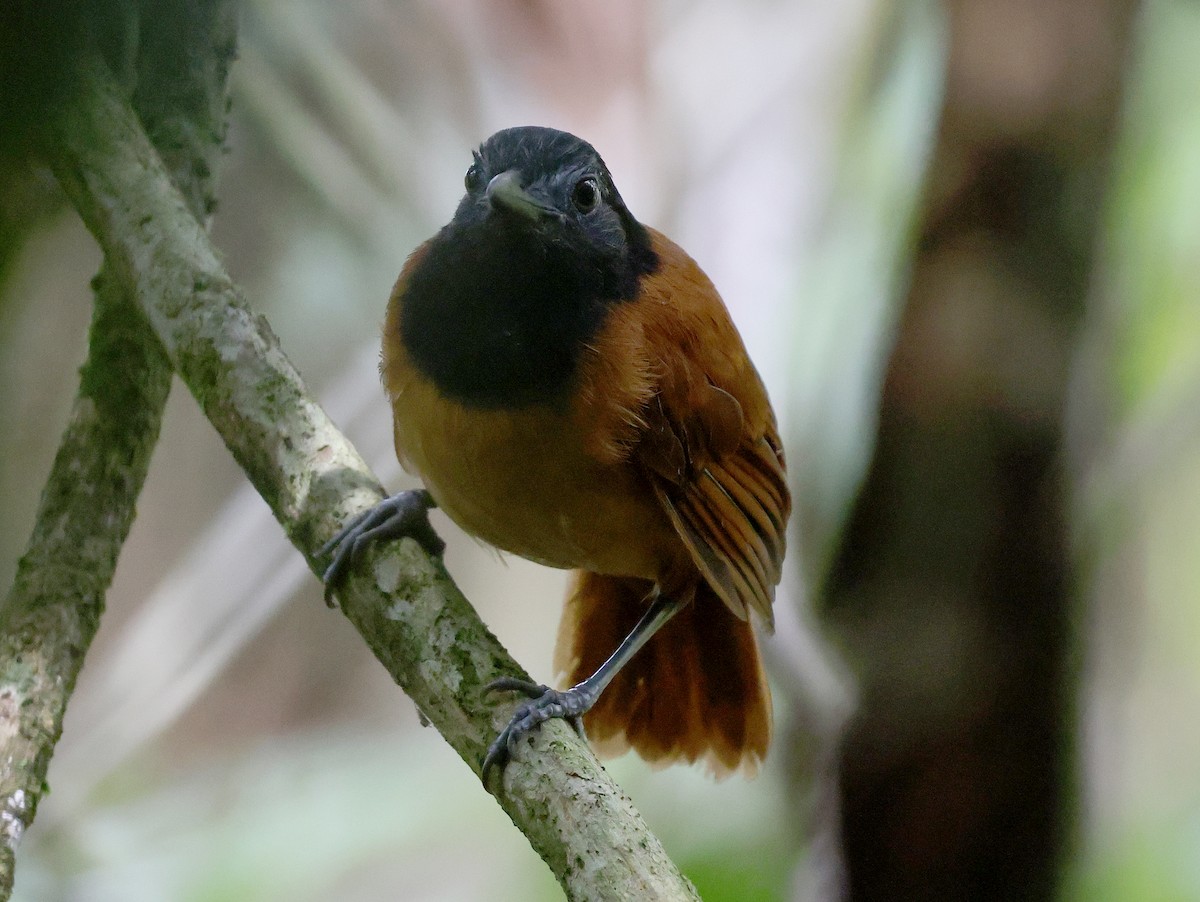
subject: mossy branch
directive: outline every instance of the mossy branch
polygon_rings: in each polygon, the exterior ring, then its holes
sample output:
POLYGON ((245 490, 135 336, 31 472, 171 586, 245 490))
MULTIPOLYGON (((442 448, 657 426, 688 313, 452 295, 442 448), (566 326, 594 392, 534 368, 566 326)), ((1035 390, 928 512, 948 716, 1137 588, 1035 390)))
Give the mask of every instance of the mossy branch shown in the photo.
POLYGON ((97 628, 119 551, 127 535, 157 436, 171 380, 170 365, 139 309, 126 302, 122 291, 107 273, 98 278, 88 360, 81 371, 81 386, 42 496, 32 536, 0 615, 0 820, 0 897, 7 900, 13 888, 15 851, 44 791, 47 768, 61 732, 63 713, 97 628))
MULTIPOLYGON (((313 554, 346 517, 381 500, 381 486, 311 397, 264 319, 251 311, 170 178, 133 113, 99 59, 82 59, 77 91, 53 124, 56 176, 105 252, 121 283, 138 302, 174 366, 314 573, 322 568, 313 554)), ((411 539, 372 551, 338 594, 345 613, 386 668, 476 774, 487 743, 512 712, 486 705, 481 688, 494 677, 521 673, 435 559, 431 559, 411 539)), ((498 801, 557 876, 570 899, 697 899, 631 804, 569 727, 554 721, 541 727, 506 770, 498 801)))
MULTIPOLYGON (((99 622, 120 549, 128 533, 155 444, 171 382, 172 366, 141 310, 106 266, 94 282, 95 302, 87 359, 81 370, 79 391, 42 495, 32 534, 0 613, 0 899, 7 900, 13 891, 16 848, 45 790, 48 765, 62 729, 63 714, 99 622)), ((195 215, 203 219, 209 208, 212 160, 220 153, 225 119, 227 74, 237 25, 232 0, 181 1, 159 7, 160 17, 176 26, 171 38, 142 49, 137 105, 180 189, 186 192, 195 215)), ((133 6, 124 24, 135 34, 139 24, 133 6)))

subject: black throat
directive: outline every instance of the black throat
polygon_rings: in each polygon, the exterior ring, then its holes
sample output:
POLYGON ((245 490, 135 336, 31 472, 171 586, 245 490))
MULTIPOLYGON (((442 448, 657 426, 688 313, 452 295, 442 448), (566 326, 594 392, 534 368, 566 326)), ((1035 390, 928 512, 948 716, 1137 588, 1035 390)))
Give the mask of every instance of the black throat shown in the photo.
POLYGON ((492 221, 453 222, 432 239, 428 250, 412 273, 401 300, 400 337, 413 364, 446 396, 472 408, 511 409, 541 404, 555 406, 565 403, 575 382, 582 352, 601 327, 610 308, 636 296, 641 277, 658 266, 645 229, 630 217, 626 226, 629 252, 621 259, 592 260, 570 241, 545 241, 528 229, 497 229, 492 221))

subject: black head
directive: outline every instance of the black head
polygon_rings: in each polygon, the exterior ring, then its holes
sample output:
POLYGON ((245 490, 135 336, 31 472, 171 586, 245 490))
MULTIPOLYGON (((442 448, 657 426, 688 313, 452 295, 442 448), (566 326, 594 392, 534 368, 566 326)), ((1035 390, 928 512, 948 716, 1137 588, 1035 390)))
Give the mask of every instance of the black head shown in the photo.
POLYGON ((451 222, 432 239, 420 265, 412 272, 402 301, 401 337, 413 362, 448 396, 473 407, 514 407, 562 401, 572 386, 581 349, 595 335, 610 307, 636 296, 641 277, 658 266, 647 232, 628 212, 603 161, 590 144, 570 134, 549 128, 521 127, 497 132, 478 149, 465 177, 466 192, 451 222))

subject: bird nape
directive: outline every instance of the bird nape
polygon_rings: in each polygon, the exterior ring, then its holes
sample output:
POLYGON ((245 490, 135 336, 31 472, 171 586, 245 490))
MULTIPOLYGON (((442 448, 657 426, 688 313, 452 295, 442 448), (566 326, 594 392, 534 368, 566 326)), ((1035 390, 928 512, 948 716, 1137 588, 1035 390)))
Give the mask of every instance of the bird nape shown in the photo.
POLYGON ((325 581, 334 590, 364 546, 381 539, 411 534, 435 555, 442 547, 428 526, 427 509, 436 503, 467 532, 497 547, 547 565, 576 570, 559 630, 555 661, 570 688, 560 690, 514 678, 498 679, 487 688, 528 696, 487 751, 481 775, 511 759, 518 739, 551 717, 582 723, 597 750, 612 754, 631 748, 655 763, 704 761, 716 774, 755 771, 767 752, 771 729, 770 697, 750 620, 751 612, 770 629, 775 588, 780 578, 790 500, 776 422, 762 383, 715 287, 683 249, 632 217, 597 151, 573 135, 546 127, 504 129, 482 143, 465 175, 466 192, 449 224, 410 254, 392 293, 384 326, 382 369, 400 462, 423 481, 428 491, 399 494, 355 519, 325 547, 333 556, 325 581))

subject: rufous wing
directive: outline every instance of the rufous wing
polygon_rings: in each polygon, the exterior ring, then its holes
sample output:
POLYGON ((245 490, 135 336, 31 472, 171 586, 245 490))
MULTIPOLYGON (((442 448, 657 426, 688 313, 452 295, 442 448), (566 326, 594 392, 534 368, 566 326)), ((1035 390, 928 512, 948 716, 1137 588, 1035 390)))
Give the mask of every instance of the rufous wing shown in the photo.
POLYGON ((757 612, 768 626, 773 624, 772 606, 774 590, 780 579, 790 501, 781 446, 772 421, 761 435, 747 435, 741 407, 729 393, 711 384, 707 390, 715 400, 692 409, 691 416, 674 416, 661 395, 655 399, 648 416, 648 438, 637 451, 655 493, 702 575, 729 609, 742 620, 750 610, 757 612))
POLYGON ((644 281, 638 313, 645 356, 652 362, 648 393, 639 413, 640 433, 632 454, 646 474, 656 496, 705 580, 735 615, 744 620, 753 609, 771 626, 774 589, 780 579, 790 502, 783 450, 765 389, 715 288, 691 258, 662 234, 652 231, 653 245, 664 265, 644 281))

